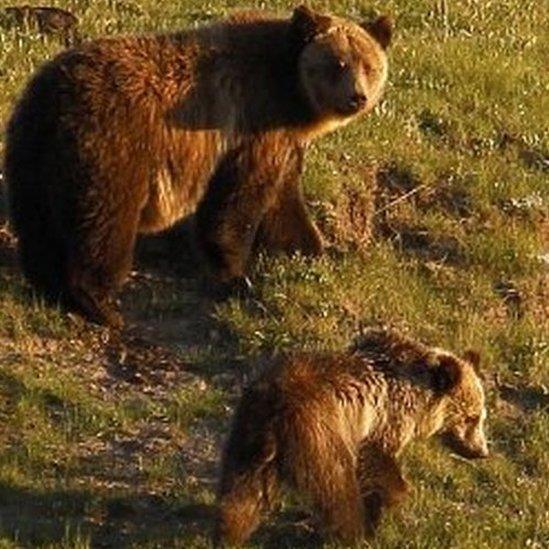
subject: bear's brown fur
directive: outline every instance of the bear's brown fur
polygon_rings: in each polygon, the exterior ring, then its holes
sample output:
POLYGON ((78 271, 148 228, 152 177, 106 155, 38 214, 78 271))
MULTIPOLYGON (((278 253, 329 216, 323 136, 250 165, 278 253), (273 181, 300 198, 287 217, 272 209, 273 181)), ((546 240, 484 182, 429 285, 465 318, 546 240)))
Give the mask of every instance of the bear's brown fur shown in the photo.
POLYGON ((470 458, 488 456, 488 449, 483 429, 486 412, 483 390, 476 369, 479 358, 470 353, 461 358, 441 349, 428 347, 389 331, 371 330, 364 335, 353 350, 339 354, 290 356, 279 360, 245 391, 236 412, 224 453, 219 491, 219 513, 215 542, 223 544, 242 544, 260 523, 262 513, 274 503, 281 482, 285 482, 310 498, 319 514, 320 521, 327 534, 346 542, 353 542, 375 531, 383 507, 389 507, 401 501, 409 490, 396 460, 410 440, 441 433, 444 441, 463 456, 470 458))
POLYGON ((130 268, 137 233, 159 232, 196 210, 198 240, 218 281, 230 285, 243 277, 247 260, 259 237, 271 248, 315 254, 322 252, 320 234, 307 215, 299 184, 305 146, 313 139, 370 110, 380 98, 388 72, 385 50, 390 40, 390 25, 385 17, 361 26, 340 18, 319 14, 300 6, 290 19, 278 19, 253 11, 210 26, 176 34, 95 40, 68 51, 44 66, 32 80, 18 104, 8 126, 5 167, 10 194, 12 224, 19 239, 20 256, 26 277, 46 296, 63 301, 97 322, 118 325, 121 321, 113 301, 130 268))

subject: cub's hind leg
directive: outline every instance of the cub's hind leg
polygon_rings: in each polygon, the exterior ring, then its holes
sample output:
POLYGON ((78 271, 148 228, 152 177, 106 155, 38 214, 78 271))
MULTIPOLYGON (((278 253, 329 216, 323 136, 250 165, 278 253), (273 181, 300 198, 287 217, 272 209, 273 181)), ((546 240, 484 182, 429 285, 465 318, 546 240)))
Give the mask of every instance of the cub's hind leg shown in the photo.
POLYGON ((360 540, 364 534, 363 504, 356 476, 356 457, 348 444, 337 431, 337 427, 330 424, 329 420, 321 423, 315 415, 303 410, 300 416, 292 419, 292 425, 288 425, 285 439, 287 447, 285 453, 287 461, 286 467, 289 472, 290 482, 302 493, 310 497, 318 514, 321 530, 329 537, 347 543, 354 543, 360 540))
POLYGON ((225 472, 219 496, 219 509, 214 536, 214 546, 227 546, 240 545, 246 542, 259 525, 264 514, 271 508, 278 496, 279 482, 275 462, 255 463, 248 471, 239 473, 235 471, 225 472))
POLYGON ((217 495, 219 511, 215 527, 214 540, 215 545, 237 545, 245 543, 259 525, 264 513, 269 510, 278 498, 280 481, 277 459, 277 443, 271 420, 273 403, 269 395, 269 389, 264 387, 246 389, 237 409, 233 424, 223 454, 221 476, 217 495))

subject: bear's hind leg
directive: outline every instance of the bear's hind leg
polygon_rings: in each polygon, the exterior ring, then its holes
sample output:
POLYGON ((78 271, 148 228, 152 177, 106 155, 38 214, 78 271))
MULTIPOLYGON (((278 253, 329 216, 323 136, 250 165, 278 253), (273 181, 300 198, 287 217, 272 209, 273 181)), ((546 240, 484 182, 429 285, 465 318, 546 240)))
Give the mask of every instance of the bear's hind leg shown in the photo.
POLYGON ((306 413, 302 418, 293 418, 291 426, 286 437, 287 455, 292 457, 287 460, 290 471, 290 483, 294 485, 298 491, 309 496, 319 517, 320 529, 329 537, 347 543, 354 543, 360 540, 364 534, 363 503, 356 475, 356 458, 346 441, 329 425, 324 425, 315 417, 311 417, 306 413))
POLYGON ((346 543, 356 543, 364 536, 363 519, 363 504, 352 466, 350 462, 346 463, 340 461, 336 466, 337 470, 332 471, 330 480, 325 477, 322 483, 314 483, 309 490, 320 516, 322 530, 330 537, 346 543))
POLYGON ((113 295, 110 290, 93 281, 87 273, 77 268, 73 268, 70 273, 68 282, 70 294, 68 301, 68 306, 84 316, 89 320, 95 323, 115 328, 120 328, 124 324, 113 295))
POLYGON ((119 329, 123 323, 116 301, 116 294, 122 285, 131 268, 140 211, 136 205, 126 204, 124 208, 109 213, 92 224, 87 225, 76 232, 69 248, 67 267, 67 277, 69 292, 70 305, 91 321, 119 329))

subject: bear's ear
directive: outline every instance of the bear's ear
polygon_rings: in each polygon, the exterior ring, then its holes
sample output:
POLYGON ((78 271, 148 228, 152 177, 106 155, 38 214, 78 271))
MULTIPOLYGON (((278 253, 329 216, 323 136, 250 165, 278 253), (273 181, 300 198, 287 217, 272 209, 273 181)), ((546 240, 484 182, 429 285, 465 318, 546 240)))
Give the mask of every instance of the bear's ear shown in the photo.
POLYGON ((464 352, 463 358, 472 365, 477 375, 480 371, 481 355, 477 350, 469 349, 464 352))
POLYGON ((433 367, 431 375, 432 386, 435 392, 443 394, 449 393, 460 383, 462 376, 462 370, 458 361, 450 357, 440 357, 437 364, 433 367))
POLYGON ((381 45, 383 49, 387 49, 391 41, 393 32, 393 24, 391 18, 385 15, 383 15, 374 20, 362 24, 363 28, 381 45))
POLYGON ((294 31, 304 43, 311 41, 316 35, 328 29, 330 22, 330 18, 326 16, 316 13, 305 5, 301 5, 294 9, 291 21, 292 28, 294 31))

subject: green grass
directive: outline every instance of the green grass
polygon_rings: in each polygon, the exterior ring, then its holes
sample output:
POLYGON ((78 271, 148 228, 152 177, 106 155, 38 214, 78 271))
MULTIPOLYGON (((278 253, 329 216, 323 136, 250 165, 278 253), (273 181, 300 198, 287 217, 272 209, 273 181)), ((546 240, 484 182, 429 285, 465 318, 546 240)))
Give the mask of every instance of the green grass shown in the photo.
MULTIPOLYGON (((549 546, 549 404, 549 248, 549 98, 547 1, 447 2, 390 0, 382 1, 312 2, 313 6, 357 18, 385 10, 397 19, 387 97, 372 116, 312 145, 303 184, 319 221, 330 215, 349 223, 342 201, 350 189, 369 189, 376 180, 380 186, 371 242, 365 248, 351 222, 342 235, 325 223, 330 252, 318 260, 261 256, 252 273, 258 299, 213 305, 201 301, 192 278, 138 278, 125 295, 125 308, 134 319, 135 333, 120 341, 31 299, 13 264, 9 244, 0 238, 0 547, 87 547, 91 546, 208 547, 219 444, 241 385, 253 372, 249 358, 289 348, 336 349, 349 344, 359 325, 392 324, 428 342, 457 350, 472 347, 482 350, 490 405, 489 428, 494 458, 477 464, 455 459, 433 442, 413 445, 402 460, 415 489, 410 501, 384 521, 374 547, 526 547, 539 548, 549 546)), ((175 29, 208 21, 242 5, 235 1, 68 0, 51 2, 78 14, 83 36, 175 29)), ((0 27, 0 120, 2 125, 27 78, 37 66, 62 48, 61 42, 24 29, 0 27)), ((302 547, 311 538, 299 518, 299 503, 288 497, 281 513, 271 518, 253 541, 254 546, 302 547)), ((289 10, 291 3, 269 2, 272 9, 289 10)), ((13 2, 0 0, 0 9, 13 2)))

